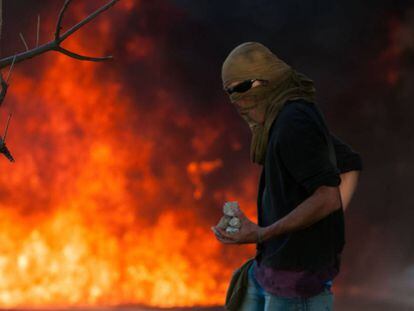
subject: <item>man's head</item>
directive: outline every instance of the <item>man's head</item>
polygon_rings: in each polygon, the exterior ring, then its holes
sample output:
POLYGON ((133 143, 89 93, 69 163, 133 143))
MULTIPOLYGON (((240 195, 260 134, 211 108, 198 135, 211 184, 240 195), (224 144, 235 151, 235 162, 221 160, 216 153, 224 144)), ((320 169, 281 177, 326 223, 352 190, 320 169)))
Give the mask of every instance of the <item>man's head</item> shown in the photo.
POLYGON ((248 122, 251 128, 255 124, 263 124, 265 120, 266 109, 272 97, 270 93, 273 91, 273 86, 283 79, 289 71, 290 67, 278 58, 266 47, 260 43, 252 42, 247 42, 236 47, 228 56, 224 62, 222 68, 222 74, 223 88, 228 94, 232 103, 236 106, 241 116, 248 122))
POLYGON ((262 164, 265 156, 269 131, 273 122, 287 100, 292 100, 302 98, 313 102, 315 91, 312 80, 297 72, 271 52, 268 48, 261 44, 256 42, 248 42, 240 45, 233 49, 224 61, 221 74, 224 89, 228 94, 232 103, 235 105, 239 113, 248 124, 252 132, 251 157, 253 162, 262 164))

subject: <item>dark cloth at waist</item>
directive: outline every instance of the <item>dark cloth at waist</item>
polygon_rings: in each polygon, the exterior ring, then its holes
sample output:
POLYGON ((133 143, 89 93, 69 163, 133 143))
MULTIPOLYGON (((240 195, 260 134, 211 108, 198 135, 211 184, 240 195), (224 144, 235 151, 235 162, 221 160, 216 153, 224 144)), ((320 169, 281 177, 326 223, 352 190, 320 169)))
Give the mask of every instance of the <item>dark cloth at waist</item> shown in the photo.
POLYGON ((261 287, 266 291, 276 296, 290 298, 308 298, 320 294, 328 285, 327 285, 339 272, 335 265, 325 267, 317 271, 311 271, 301 270, 297 271, 293 270, 281 270, 261 265, 255 260, 252 268, 254 269, 254 276, 261 287))

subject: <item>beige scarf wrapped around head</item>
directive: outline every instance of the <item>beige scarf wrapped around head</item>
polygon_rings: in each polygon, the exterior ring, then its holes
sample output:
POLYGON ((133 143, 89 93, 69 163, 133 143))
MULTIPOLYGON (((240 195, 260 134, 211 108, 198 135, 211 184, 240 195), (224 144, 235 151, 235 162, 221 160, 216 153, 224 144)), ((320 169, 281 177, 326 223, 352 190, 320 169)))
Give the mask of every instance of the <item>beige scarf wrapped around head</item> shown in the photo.
POLYGON ((260 43, 252 42, 247 42, 236 47, 228 56, 224 62, 222 68, 222 73, 223 87, 226 88, 232 83, 253 79, 257 79, 267 81, 267 83, 253 88, 243 93, 232 93, 230 97, 231 103, 242 100, 252 104, 239 110, 240 115, 248 124, 252 132, 252 138, 250 154, 252 162, 263 165, 266 153, 269 131, 272 124, 284 104, 287 100, 302 99, 314 102, 315 90, 313 81, 302 74, 297 72, 281 60, 266 47, 260 43), (263 124, 257 122, 249 117, 249 110, 255 108, 265 113, 265 120, 263 124))

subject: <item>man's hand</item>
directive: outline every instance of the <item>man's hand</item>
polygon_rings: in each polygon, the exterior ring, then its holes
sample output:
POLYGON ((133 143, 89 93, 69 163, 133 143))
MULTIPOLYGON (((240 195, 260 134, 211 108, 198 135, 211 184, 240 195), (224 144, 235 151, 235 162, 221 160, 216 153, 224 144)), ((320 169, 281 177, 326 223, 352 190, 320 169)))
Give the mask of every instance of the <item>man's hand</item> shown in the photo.
POLYGON ((248 219, 242 211, 239 209, 235 212, 235 216, 239 218, 241 222, 241 227, 239 232, 233 233, 227 233, 225 230, 218 227, 217 226, 211 227, 217 239, 221 242, 225 244, 238 244, 257 243, 259 238, 259 233, 263 237, 263 229, 248 219))

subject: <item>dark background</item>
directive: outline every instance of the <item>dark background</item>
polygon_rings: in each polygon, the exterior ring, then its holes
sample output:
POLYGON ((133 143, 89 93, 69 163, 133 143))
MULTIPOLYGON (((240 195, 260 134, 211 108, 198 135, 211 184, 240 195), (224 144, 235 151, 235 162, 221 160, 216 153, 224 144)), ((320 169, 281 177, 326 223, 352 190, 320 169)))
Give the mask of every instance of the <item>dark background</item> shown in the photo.
MULTIPOLYGON (((414 91, 414 4, 410 1, 328 1, 272 1, 268 0, 246 1, 178 0, 164 1, 142 1, 113 28, 113 45, 109 48, 118 60, 114 65, 121 74, 125 87, 138 102, 153 101, 154 84, 180 97, 177 109, 186 111, 195 118, 210 114, 211 124, 227 124, 212 152, 222 157, 226 171, 224 176, 214 176, 223 183, 227 182, 225 175, 239 178, 258 171, 254 168, 247 169, 250 134, 246 126, 229 105, 221 86, 220 71, 223 60, 236 45, 248 41, 258 41, 267 46, 284 61, 314 80, 317 90, 318 103, 326 117, 330 130, 341 138, 363 157, 363 168, 358 189, 346 215, 347 242, 343 258, 343 269, 336 282, 348 288, 362 290, 364 296, 376 299, 402 301, 413 306, 414 278, 413 204, 411 199, 414 171, 414 133, 413 129, 414 107, 413 99, 414 91), (122 44, 135 32, 152 39, 154 51, 145 61, 128 58, 122 44), (234 134, 242 142, 242 151, 236 154, 229 152, 225 145, 226 138, 234 134)), ((4 57, 22 48, 16 33, 33 28, 36 13, 55 16, 61 5, 61 1, 43 1, 9 0, 4 3, 5 13, 1 52, 4 57)), ((206 191, 212 191, 221 184, 211 181, 206 191)), ((218 217, 204 210, 200 215, 212 219, 218 217)), ((34 75, 39 74, 31 66, 21 68, 34 75)), ((91 8, 104 2, 91 1, 91 8)), ((40 57, 37 65, 43 66, 40 57)))

